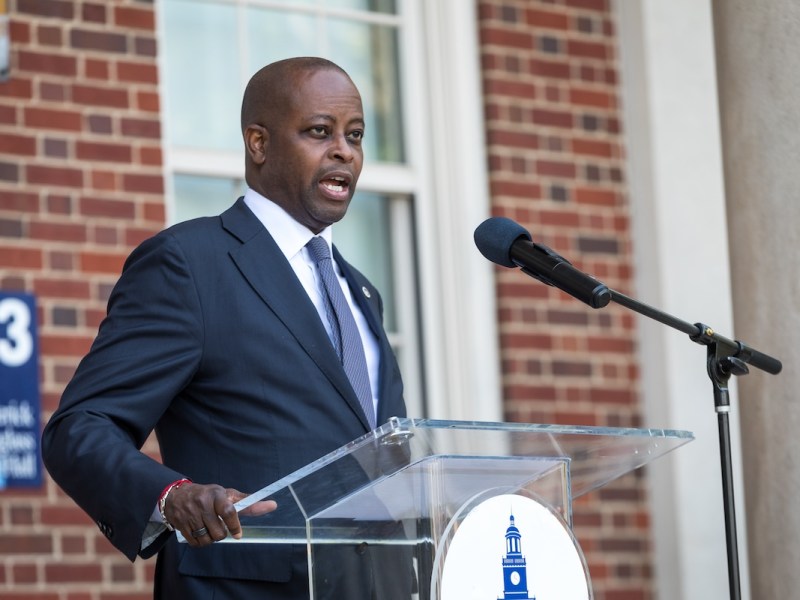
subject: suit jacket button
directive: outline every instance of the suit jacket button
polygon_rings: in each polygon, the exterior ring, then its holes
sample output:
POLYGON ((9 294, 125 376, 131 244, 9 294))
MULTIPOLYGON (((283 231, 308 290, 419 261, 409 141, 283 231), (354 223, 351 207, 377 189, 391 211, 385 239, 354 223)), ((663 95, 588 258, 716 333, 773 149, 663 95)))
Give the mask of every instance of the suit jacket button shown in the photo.
POLYGON ((106 538, 111 538, 113 534, 112 528, 106 523, 102 521, 98 520, 96 523, 101 532, 106 538))
POLYGON ((356 553, 360 555, 362 555, 366 553, 368 546, 369 545, 365 542, 361 542, 355 549, 356 553))

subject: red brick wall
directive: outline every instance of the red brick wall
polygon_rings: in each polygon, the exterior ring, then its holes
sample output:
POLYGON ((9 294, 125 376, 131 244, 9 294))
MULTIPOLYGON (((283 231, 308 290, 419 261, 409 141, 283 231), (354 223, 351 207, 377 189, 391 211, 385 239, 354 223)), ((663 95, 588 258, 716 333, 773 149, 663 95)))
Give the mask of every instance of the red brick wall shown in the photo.
MULTIPOLYGON (((105 311, 105 301, 124 259, 136 243, 164 226, 163 180, 154 12, 152 4, 134 1, 9 0, 12 48, 10 81, 0 84, 0 289, 29 291, 38 295, 41 362, 42 419, 49 418, 80 357, 86 352, 105 311)), ((9 600, 19 598, 87 600, 150 598, 153 561, 131 564, 109 544, 85 514, 48 479, 42 490, 0 492, 0 597, 9 600)))
MULTIPOLYGON (((624 179, 624 151, 621 133, 618 72, 615 26, 609 0, 479 0, 480 38, 493 214, 514 219, 532 232, 534 239, 549 246, 618 291, 630 292, 632 274, 629 210, 624 179)), ((497 276, 505 416, 512 421, 624 427, 640 426, 634 320, 630 312, 613 305, 598 311, 515 270, 497 268, 497 276)), ((575 508, 576 533, 589 563, 597 600, 640 600, 652 598, 649 517, 641 471, 579 501, 575 508)))

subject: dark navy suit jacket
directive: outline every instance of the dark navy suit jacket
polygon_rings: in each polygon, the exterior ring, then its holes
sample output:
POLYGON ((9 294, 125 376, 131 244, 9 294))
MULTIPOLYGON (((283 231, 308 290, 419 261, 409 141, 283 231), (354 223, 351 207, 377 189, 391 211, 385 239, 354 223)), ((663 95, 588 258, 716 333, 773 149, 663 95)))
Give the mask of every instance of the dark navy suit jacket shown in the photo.
MULTIPOLYGON (((83 359, 43 434, 43 458, 54 480, 93 518, 110 542, 131 559, 160 551, 156 572, 156 598, 303 598, 307 593, 305 548, 249 544, 221 544, 198 550, 176 543, 173 535, 164 534, 150 547, 140 550, 142 536, 160 492, 171 482, 182 477, 252 492, 368 432, 369 426, 314 307, 289 264, 265 228, 240 199, 222 215, 177 224, 146 241, 131 254, 110 297, 107 316, 88 355, 83 359), (163 465, 138 451, 153 429, 158 437, 163 465)), ((334 253, 379 343, 381 355, 378 423, 405 413, 399 370, 381 323, 382 307, 379 294, 364 277, 334 253)))

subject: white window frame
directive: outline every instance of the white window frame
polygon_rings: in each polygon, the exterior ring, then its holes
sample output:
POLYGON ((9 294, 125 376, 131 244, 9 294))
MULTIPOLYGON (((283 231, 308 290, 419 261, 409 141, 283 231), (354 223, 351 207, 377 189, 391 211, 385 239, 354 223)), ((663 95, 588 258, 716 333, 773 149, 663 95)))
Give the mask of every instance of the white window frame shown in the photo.
POLYGON ((459 0, 410 0, 402 3, 419 39, 405 44, 404 100, 416 122, 407 124, 407 156, 420 181, 415 203, 417 223, 421 309, 424 332, 424 358, 428 412, 430 417, 469 421, 501 421, 503 415, 501 393, 495 281, 492 265, 481 256, 473 242, 474 228, 490 215, 490 208, 476 3, 459 0))

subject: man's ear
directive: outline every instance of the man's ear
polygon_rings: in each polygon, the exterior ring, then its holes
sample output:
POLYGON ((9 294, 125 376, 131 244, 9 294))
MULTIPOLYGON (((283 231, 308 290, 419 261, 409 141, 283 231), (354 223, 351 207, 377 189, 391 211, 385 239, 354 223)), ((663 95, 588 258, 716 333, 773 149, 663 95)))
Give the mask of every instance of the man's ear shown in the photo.
POLYGON ((246 127, 244 134, 244 138, 246 149, 252 161, 256 164, 263 164, 266 159, 266 147, 268 143, 269 134, 266 128, 257 124, 251 124, 246 127))

